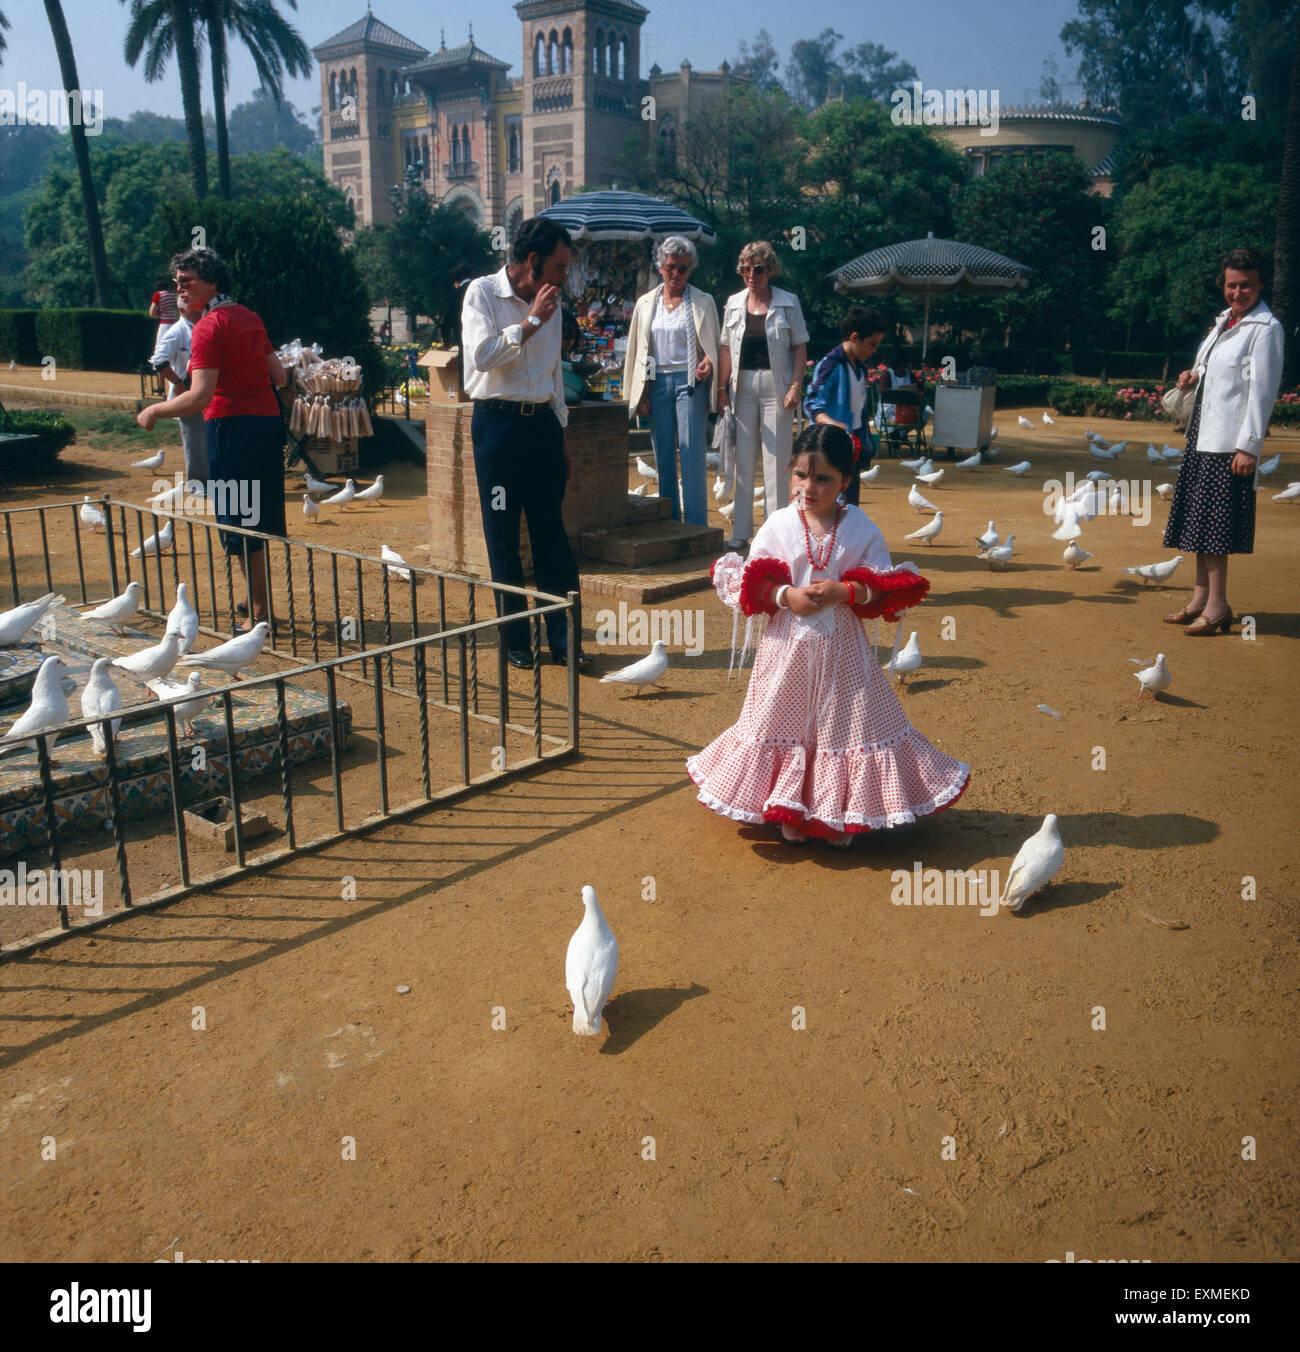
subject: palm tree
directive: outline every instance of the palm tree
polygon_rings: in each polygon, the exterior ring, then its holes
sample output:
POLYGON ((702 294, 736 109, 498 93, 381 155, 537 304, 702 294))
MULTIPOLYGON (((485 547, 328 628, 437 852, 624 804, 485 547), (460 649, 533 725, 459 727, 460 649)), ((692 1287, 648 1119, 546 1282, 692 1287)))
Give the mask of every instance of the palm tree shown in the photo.
MULTIPOLYGON (((111 282, 95 188, 91 173, 88 145, 83 119, 69 117, 71 139, 81 187, 96 304, 99 308, 109 308, 111 294, 111 282)), ((60 0, 45 0, 45 6, 57 53, 64 89, 70 97, 80 86, 71 40, 60 0)))
POLYGON ((3 11, 0 11, 0 54, 6 49, 7 43, 2 30, 6 29, 10 26, 8 20, 3 11))
POLYGON ((195 196, 200 199, 208 195, 207 161, 202 120, 198 49, 201 37, 196 35, 199 0, 131 0, 131 21, 124 44, 124 54, 129 65, 134 66, 141 54, 145 53, 145 79, 152 84, 162 78, 169 58, 175 52, 180 79, 191 179, 195 196))
POLYGON ((1284 387, 1289 388, 1296 383, 1300 367, 1300 258, 1300 33, 1294 49, 1279 192, 1274 257, 1274 275, 1271 305, 1284 327, 1284 387))
MULTIPOLYGON (((228 199, 231 193, 225 93, 228 82, 228 31, 238 37, 251 52, 262 86, 272 95, 278 107, 283 97, 283 75, 304 76, 311 73, 313 56, 297 31, 277 12, 274 0, 199 0, 198 9, 207 29, 212 75, 220 196, 228 199)), ((290 7, 296 10, 298 0, 286 0, 290 7)))

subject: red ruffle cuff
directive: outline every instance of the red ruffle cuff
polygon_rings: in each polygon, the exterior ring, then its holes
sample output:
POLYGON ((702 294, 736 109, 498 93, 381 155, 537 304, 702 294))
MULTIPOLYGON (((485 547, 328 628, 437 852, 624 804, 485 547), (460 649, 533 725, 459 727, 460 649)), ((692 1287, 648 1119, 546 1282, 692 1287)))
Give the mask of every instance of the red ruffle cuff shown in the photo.
POLYGON ((769 557, 752 558, 745 566, 740 595, 740 606, 746 617, 761 613, 775 615, 778 607, 766 597, 774 584, 792 584, 791 570, 785 561, 769 557))
POLYGON ((897 620, 903 612, 919 603, 930 590, 929 580, 910 572, 882 573, 863 567, 846 571, 839 580, 867 585, 876 595, 869 601, 852 606, 853 612, 862 618, 870 619, 882 616, 890 621, 897 620))

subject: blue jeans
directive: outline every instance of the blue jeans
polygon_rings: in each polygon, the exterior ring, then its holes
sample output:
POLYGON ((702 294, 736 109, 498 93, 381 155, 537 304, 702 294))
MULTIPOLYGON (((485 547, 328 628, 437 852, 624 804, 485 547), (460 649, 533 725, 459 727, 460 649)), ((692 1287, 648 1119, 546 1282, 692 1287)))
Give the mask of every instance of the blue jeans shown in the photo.
POLYGON ((649 385, 651 434, 659 480, 659 495, 671 500, 673 520, 684 521, 699 526, 707 526, 707 486, 706 453, 709 381, 699 382, 692 389, 687 386, 687 372, 660 372, 649 385), (682 502, 678 495, 677 451, 680 447, 682 502))

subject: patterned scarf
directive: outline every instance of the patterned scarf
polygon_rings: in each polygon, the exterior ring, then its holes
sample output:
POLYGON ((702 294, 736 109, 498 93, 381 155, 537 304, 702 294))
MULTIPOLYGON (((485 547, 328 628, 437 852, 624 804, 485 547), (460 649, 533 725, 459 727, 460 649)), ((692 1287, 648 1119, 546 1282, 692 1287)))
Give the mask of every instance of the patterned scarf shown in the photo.
POLYGON ((233 298, 224 293, 218 293, 211 298, 204 308, 204 315, 219 307, 235 304, 233 298))
MULTIPOLYGON (((693 389, 696 383, 695 374, 699 359, 697 351, 697 339, 693 316, 691 296, 691 288, 689 284, 684 287, 683 300, 687 338, 687 363, 688 389, 693 389)), ((655 314, 662 302, 663 288, 662 283, 656 293, 654 311, 652 311, 651 324, 653 329, 655 314)))

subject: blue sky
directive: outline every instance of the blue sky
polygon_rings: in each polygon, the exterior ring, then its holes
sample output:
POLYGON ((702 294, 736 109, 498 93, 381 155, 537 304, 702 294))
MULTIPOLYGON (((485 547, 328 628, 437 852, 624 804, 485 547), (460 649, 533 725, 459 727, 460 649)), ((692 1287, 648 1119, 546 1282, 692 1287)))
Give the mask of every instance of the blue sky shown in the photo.
MULTIPOLYGON (((671 70, 687 57, 697 69, 714 69, 765 26, 784 61, 793 42, 832 27, 849 43, 875 41, 913 63, 927 87, 997 89, 1003 106, 1035 99, 1044 58, 1054 57, 1068 78, 1075 70, 1060 44, 1059 30, 1076 12, 1075 0, 927 0, 922 4, 826 4, 804 8, 784 0, 659 0, 645 5, 651 11, 643 30, 642 76, 654 61, 671 70)), ((130 7, 112 0, 63 0, 83 88, 103 90, 106 116, 125 117, 138 108, 180 117, 179 84, 170 68, 164 80, 151 86, 120 55, 130 7)), ((0 73, 0 88, 56 88, 61 84, 52 40, 43 8, 33 0, 0 0, 11 24, 0 73)), ((430 49, 436 49, 444 27, 448 47, 467 40, 466 6, 431 6, 424 0, 374 0, 377 18, 430 49)), ((523 32, 511 2, 493 0, 474 8, 472 22, 476 44, 520 71, 523 32)), ((365 12, 364 0, 300 0, 296 14, 283 2, 280 7, 311 47, 359 19, 365 12)), ((256 82, 251 60, 237 47, 233 48, 229 107, 248 98, 256 82)), ((306 115, 320 100, 315 79, 289 82, 288 97, 306 115)), ((210 109, 210 92, 204 88, 204 108, 210 109)), ((1066 85, 1066 94, 1077 98, 1079 90, 1066 85)))

